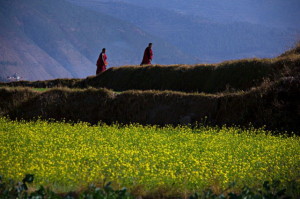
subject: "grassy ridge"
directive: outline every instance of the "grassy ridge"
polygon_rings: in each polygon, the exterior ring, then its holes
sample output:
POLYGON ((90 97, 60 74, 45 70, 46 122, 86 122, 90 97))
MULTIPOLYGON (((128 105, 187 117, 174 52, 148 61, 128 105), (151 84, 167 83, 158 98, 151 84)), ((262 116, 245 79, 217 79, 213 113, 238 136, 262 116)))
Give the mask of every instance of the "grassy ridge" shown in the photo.
POLYGON ((283 77, 288 76, 293 73, 299 72, 300 56, 296 51, 290 51, 278 58, 270 59, 248 59, 224 62, 219 64, 199 65, 180 65, 164 66, 160 65, 148 66, 126 66, 115 68, 111 68, 100 75, 96 76, 92 76, 85 79, 60 79, 43 81, 29 82, 25 81, 8 83, 0 85, 5 86, 26 86, 40 88, 65 87, 74 88, 86 88, 90 87, 101 88, 106 88, 118 91, 133 90, 169 90, 187 92, 199 92, 212 93, 223 92, 226 90, 241 90, 245 91, 261 85, 264 81, 268 80, 273 81, 283 77))
POLYGON ((271 181, 280 180, 283 186, 287 186, 290 181, 299 180, 300 142, 299 137, 272 136, 270 132, 260 129, 250 129, 244 130, 237 128, 214 128, 201 126, 193 129, 188 127, 165 127, 132 125, 124 126, 115 125, 111 126, 103 125, 91 126, 86 123, 70 124, 66 123, 37 121, 38 122, 18 122, 0 118, 0 173, 4 173, 7 178, 21 180, 26 173, 33 173, 36 177, 35 186, 41 185, 50 186, 59 191, 73 190, 91 183, 101 183, 105 180, 114 182, 118 189, 125 186, 133 193, 137 195, 152 195, 156 193, 161 193, 167 196, 190 194, 196 191, 200 191, 210 187, 217 193, 227 187, 230 182, 236 182, 235 191, 240 192, 244 185, 254 188, 259 189, 265 180, 271 181))
POLYGON ((102 87, 120 91, 135 89, 133 90, 169 90, 187 92, 198 92, 213 93, 222 92, 227 89, 238 90, 248 90, 254 87, 261 85, 265 79, 274 80, 283 77, 286 70, 294 70, 300 63, 300 56, 292 59, 280 58, 282 59, 264 60, 257 59, 247 60, 242 60, 220 63, 222 64, 209 65, 181 66, 183 65, 169 66, 164 66, 158 65, 142 67, 136 66, 131 66, 115 68, 110 69, 104 73, 96 77, 88 78, 77 83, 78 87, 86 87, 90 86, 98 88, 102 87))

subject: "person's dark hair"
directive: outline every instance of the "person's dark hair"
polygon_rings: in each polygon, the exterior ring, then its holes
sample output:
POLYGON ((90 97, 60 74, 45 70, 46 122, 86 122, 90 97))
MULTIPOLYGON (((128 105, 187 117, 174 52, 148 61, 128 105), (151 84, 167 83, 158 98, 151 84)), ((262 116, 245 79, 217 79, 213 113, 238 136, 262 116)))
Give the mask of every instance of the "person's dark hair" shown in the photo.
POLYGON ((105 52, 106 50, 106 48, 104 48, 103 47, 102 52, 105 52))
POLYGON ((152 43, 149 43, 149 46, 152 46, 152 43))

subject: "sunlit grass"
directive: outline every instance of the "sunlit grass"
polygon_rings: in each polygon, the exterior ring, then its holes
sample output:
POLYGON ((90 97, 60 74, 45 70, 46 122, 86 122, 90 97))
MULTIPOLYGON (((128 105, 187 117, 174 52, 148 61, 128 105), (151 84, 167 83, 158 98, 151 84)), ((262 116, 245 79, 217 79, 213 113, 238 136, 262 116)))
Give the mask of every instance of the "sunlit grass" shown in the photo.
POLYGON ((32 90, 39 91, 39 92, 43 92, 49 90, 49 88, 32 88, 32 90))
POLYGON ((91 126, 86 123, 73 124, 41 121, 33 122, 18 122, 0 118, 0 174, 15 180, 20 180, 28 173, 35 174, 35 185, 50 185, 58 190, 71 190, 92 183, 101 183, 105 181, 112 181, 116 187, 126 187, 130 189, 140 188, 145 192, 150 192, 159 189, 166 189, 189 193, 210 187, 225 188, 231 182, 237 182, 237 188, 246 185, 252 187, 259 187, 266 181, 280 180, 284 184, 293 179, 300 179, 300 141, 299 137, 274 136, 262 129, 254 129, 242 130, 236 127, 232 128, 226 127, 219 128, 201 127, 193 129, 186 126, 178 127, 164 127, 132 125, 124 126, 113 125, 111 126, 105 125, 91 126))

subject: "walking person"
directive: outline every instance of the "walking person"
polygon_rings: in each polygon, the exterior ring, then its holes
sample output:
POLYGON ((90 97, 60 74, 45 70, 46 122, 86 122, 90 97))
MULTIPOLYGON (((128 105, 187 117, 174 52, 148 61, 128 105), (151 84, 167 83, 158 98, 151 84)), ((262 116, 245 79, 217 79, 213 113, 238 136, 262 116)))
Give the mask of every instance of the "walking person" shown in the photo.
POLYGON ((145 49, 143 59, 141 63, 141 65, 146 65, 151 64, 151 62, 153 58, 152 43, 149 43, 148 47, 145 49))
POLYGON ((104 48, 103 47, 102 51, 99 56, 96 64, 97 67, 96 74, 97 75, 105 71, 106 70, 106 66, 108 65, 106 53, 106 49, 104 48))

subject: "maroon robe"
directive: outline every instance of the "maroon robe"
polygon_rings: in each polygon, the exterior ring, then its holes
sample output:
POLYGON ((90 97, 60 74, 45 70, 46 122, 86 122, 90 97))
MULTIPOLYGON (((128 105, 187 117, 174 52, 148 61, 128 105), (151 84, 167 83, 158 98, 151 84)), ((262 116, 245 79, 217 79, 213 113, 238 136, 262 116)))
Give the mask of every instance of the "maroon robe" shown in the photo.
POLYGON ((143 60, 142 61, 141 65, 144 65, 151 64, 151 61, 153 57, 153 52, 151 48, 149 47, 147 47, 144 52, 143 60))
POLYGON ((100 54, 97 61, 96 65, 97 65, 96 75, 97 75, 105 71, 106 70, 107 62, 107 57, 105 53, 100 53, 100 54))

